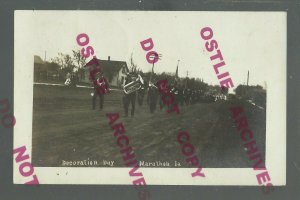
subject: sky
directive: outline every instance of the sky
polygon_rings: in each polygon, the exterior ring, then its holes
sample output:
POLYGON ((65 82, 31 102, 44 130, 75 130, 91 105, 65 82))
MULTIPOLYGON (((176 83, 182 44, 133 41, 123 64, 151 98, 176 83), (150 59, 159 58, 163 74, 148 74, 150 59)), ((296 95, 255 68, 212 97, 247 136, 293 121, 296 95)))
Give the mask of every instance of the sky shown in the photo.
POLYGON ((48 61, 59 54, 57 52, 71 54, 73 50, 81 49, 76 40, 77 34, 86 33, 89 37, 89 45, 93 47, 97 58, 106 59, 109 55, 112 60, 126 61, 129 65, 131 54, 135 63, 145 72, 150 71, 152 66, 146 60, 146 52, 141 47, 140 42, 151 37, 155 45, 152 49, 163 56, 155 65, 155 72, 170 72, 175 73, 178 60, 179 60, 179 77, 186 77, 188 71, 189 77, 200 78, 210 84, 220 84, 212 66, 215 62, 210 61, 209 57, 213 55, 205 50, 205 42, 200 36, 200 30, 205 27, 210 27, 213 31, 213 39, 218 42, 219 49, 222 53, 226 65, 219 70, 223 72, 229 72, 235 87, 246 82, 248 69, 250 73, 249 85, 259 84, 265 87, 268 76, 272 76, 272 72, 286 67, 286 13, 282 12, 210 12, 188 11, 16 11, 21 13, 16 17, 24 21, 23 25, 32 32, 32 38, 27 38, 31 41, 34 54, 44 59, 45 53, 48 61))

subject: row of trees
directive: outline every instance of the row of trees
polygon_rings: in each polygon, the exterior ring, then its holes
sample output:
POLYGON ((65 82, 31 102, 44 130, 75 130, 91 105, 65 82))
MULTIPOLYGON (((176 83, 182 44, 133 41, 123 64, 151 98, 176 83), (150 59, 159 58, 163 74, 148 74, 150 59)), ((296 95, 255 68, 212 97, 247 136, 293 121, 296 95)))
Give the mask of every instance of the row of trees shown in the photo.
POLYGON ((76 72, 80 74, 80 73, 83 69, 86 63, 86 58, 82 57, 79 50, 75 51, 76 50, 72 50, 72 55, 60 53, 59 52, 57 57, 51 59, 51 63, 55 64, 60 67, 57 69, 63 71, 64 73, 71 72, 76 72))
POLYGON ((55 80, 53 81, 58 80, 62 81, 65 80, 65 77, 67 73, 71 73, 75 76, 79 78, 83 78, 84 74, 84 67, 86 63, 86 58, 82 57, 79 50, 77 51, 73 50, 72 55, 60 53, 55 57, 49 60, 51 62, 45 61, 44 64, 38 63, 35 67, 35 81, 41 81, 48 80, 46 81, 55 80))

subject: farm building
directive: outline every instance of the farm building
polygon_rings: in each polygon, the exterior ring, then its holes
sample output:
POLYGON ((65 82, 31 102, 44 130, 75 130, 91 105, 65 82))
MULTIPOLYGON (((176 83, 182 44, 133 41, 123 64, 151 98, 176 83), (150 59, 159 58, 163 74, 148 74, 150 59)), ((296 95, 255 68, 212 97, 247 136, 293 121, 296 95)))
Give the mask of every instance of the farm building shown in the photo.
POLYGON ((40 56, 34 55, 34 80, 35 82, 55 80, 59 80, 60 76, 59 71, 60 66, 57 64, 56 63, 43 61, 40 56))
MULTIPOLYGON (((127 64, 125 61, 116 61, 110 60, 110 56, 109 55, 107 60, 103 60, 97 59, 99 64, 100 64, 101 70, 103 73, 103 75, 108 81, 111 86, 120 87, 125 84, 126 73, 130 72, 129 71, 127 64)), ((90 82, 89 75, 90 77, 89 70, 85 70, 84 75, 81 79, 81 82, 86 82, 86 83, 90 82)), ((85 65, 86 69, 89 68, 86 66, 95 65, 90 63, 96 63, 91 61, 89 62, 85 65)))
POLYGON ((47 71, 45 63, 41 58, 40 56, 34 55, 34 77, 35 81, 38 81, 42 79, 47 76, 47 71))

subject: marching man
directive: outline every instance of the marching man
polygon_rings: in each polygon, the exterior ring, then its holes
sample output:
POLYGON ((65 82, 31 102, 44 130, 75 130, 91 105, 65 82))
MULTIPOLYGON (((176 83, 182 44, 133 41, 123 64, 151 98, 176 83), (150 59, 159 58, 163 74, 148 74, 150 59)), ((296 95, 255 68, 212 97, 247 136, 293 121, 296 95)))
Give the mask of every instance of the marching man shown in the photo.
POLYGON ((96 82, 96 84, 94 84, 94 92, 92 94, 93 98, 92 99, 92 109, 95 110, 96 106, 96 100, 98 95, 99 97, 99 110, 102 110, 103 108, 104 99, 104 95, 110 92, 108 82, 104 76, 99 73, 96 75, 100 76, 95 80, 96 82))
MULTIPOLYGON (((135 106, 136 95, 136 91, 133 92, 129 94, 127 94, 124 92, 123 100, 125 115, 125 117, 128 117, 128 111, 130 103, 131 105, 131 114, 132 118, 134 116, 135 106)), ((127 85, 127 84, 136 80, 136 77, 133 76, 133 74, 129 74, 128 72, 126 79, 125 80, 125 85, 127 85)))

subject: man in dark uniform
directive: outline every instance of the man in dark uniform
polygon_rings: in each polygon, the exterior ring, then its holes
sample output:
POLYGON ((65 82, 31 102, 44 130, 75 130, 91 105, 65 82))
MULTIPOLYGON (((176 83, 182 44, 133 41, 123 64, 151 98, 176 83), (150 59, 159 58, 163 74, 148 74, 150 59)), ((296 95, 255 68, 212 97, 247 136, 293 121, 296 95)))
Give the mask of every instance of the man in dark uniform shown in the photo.
MULTIPOLYGON (((136 95, 136 91, 133 92, 129 94, 125 94, 124 92, 123 100, 125 115, 125 117, 128 117, 128 111, 130 103, 131 103, 131 116, 134 116, 135 106, 136 95)), ((131 82, 136 80, 136 77, 133 76, 133 74, 128 74, 125 80, 125 85, 131 82)))
POLYGON ((180 105, 181 106, 185 105, 184 104, 184 97, 183 86, 181 85, 179 85, 178 92, 178 101, 180 102, 178 102, 180 105))
POLYGON ((171 85, 171 89, 170 92, 173 93, 174 97, 174 103, 172 104, 178 105, 179 101, 179 95, 178 97, 179 92, 178 85, 177 87, 177 82, 175 82, 171 85))
POLYGON ((140 107, 141 105, 142 107, 144 98, 145 92, 145 86, 143 85, 138 91, 138 95, 137 99, 138 97, 138 103, 140 107))
POLYGON ((188 88, 185 88, 184 91, 184 100, 186 105, 189 105, 190 96, 190 92, 188 88))
POLYGON ((98 78, 94 81, 96 81, 94 85, 94 91, 92 95, 93 96, 92 101, 92 107, 94 111, 96 107, 96 99, 98 95, 99 97, 99 110, 102 110, 103 108, 104 99, 104 95, 108 93, 109 92, 109 88, 108 81, 101 75, 99 76, 102 78, 98 78))

